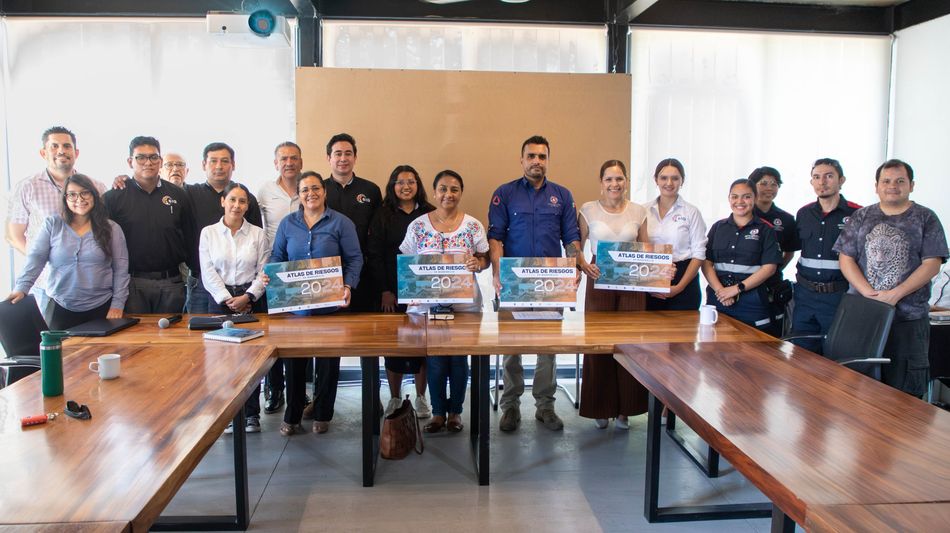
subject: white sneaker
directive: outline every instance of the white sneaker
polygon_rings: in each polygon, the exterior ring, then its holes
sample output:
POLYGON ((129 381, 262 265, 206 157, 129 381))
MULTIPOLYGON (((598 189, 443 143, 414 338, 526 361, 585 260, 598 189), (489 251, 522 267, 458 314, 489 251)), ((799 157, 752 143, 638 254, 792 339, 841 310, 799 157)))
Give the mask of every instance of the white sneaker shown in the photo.
POLYGON ((595 424, 598 429, 605 429, 608 425, 608 419, 599 419, 599 418, 594 420, 595 424))
POLYGON ((629 425, 628 418, 622 415, 617 417, 615 421, 615 425, 617 429, 625 430, 629 430, 630 426, 629 425))
POLYGON ((420 395, 422 396, 417 396, 414 403, 417 416, 417 418, 422 419, 431 417, 432 411, 430 404, 425 395, 420 395))
POLYGON ((402 405, 402 399, 398 398, 391 398, 389 401, 387 406, 384 412, 384 418, 390 415, 397 409, 402 405))

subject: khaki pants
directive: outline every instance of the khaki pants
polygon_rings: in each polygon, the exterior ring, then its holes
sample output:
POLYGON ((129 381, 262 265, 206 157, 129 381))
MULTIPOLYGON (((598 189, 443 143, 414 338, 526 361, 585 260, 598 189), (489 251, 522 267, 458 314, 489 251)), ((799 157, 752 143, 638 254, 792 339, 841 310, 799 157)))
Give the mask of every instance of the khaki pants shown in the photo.
MULTIPOLYGON (((532 393, 535 399, 535 404, 538 409, 553 409, 554 405, 556 389, 556 364, 554 355, 539 355, 537 361, 532 388, 532 393)), ((507 355, 503 357, 504 377, 504 389, 500 402, 501 411, 511 408, 520 408, 520 398, 524 391, 525 386, 524 377, 524 372, 521 355, 507 355)))

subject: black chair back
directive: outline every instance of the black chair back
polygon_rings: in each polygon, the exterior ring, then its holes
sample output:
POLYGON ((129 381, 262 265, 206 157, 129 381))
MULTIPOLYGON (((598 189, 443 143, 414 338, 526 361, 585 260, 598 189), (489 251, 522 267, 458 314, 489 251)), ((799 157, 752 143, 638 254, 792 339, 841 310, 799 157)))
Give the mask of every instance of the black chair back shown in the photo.
POLYGON ((39 356, 40 332, 49 329, 37 306, 35 299, 32 295, 28 295, 15 304, 6 301, 0 302, 0 343, 8 357, 21 356, 39 356))
POLYGON ((878 358, 883 354, 889 331, 895 316, 896 308, 890 305, 855 294, 845 293, 842 298, 831 326, 823 342, 823 353, 825 357, 837 361, 841 361, 860 358, 878 358))

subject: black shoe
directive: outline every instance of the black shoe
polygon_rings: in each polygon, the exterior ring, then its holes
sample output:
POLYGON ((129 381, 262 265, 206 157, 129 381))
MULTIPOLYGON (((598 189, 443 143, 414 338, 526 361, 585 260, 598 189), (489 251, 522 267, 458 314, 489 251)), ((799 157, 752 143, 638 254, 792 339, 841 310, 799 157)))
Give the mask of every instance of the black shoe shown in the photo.
POLYGON ((263 408, 265 414, 273 414, 278 412, 284 405, 285 401, 283 392, 281 392, 275 396, 277 397, 272 396, 265 404, 264 409, 263 408))

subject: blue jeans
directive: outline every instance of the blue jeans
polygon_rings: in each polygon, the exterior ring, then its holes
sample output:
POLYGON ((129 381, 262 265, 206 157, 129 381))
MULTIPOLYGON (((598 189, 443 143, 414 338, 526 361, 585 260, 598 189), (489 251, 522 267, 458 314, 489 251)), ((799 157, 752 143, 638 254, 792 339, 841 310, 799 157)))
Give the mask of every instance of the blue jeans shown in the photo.
MULTIPOLYGON (((816 293, 796 283, 794 287, 794 306, 792 328, 792 335, 826 334, 829 330, 844 291, 833 293, 816 293)), ((790 342, 818 354, 822 354, 822 339, 796 339, 790 342)))
POLYGON ((468 370, 467 356, 434 356, 426 358, 427 372, 427 380, 430 392, 432 411, 433 416, 441 416, 445 417, 447 413, 461 414, 467 386, 468 370), (446 397, 446 384, 448 380, 450 396, 446 397))
POLYGON ((201 278, 189 275, 186 284, 187 293, 186 297, 187 307, 186 312, 193 314, 204 314, 209 313, 209 302, 213 300, 210 295, 204 287, 201 278))

